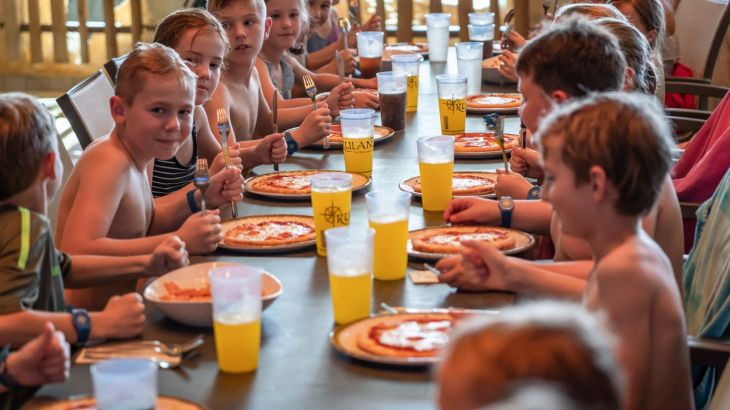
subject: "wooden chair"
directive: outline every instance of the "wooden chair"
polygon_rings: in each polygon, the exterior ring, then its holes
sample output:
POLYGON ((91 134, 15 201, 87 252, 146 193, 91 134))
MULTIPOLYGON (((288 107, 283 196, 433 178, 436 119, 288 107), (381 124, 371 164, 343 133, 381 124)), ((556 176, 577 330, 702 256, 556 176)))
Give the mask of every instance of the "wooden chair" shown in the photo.
POLYGON ((56 100, 72 127, 82 147, 86 147, 94 140, 108 133, 113 127, 114 123, 110 113, 109 102, 110 97, 114 95, 114 89, 104 71, 100 70, 72 88, 65 94, 56 100))

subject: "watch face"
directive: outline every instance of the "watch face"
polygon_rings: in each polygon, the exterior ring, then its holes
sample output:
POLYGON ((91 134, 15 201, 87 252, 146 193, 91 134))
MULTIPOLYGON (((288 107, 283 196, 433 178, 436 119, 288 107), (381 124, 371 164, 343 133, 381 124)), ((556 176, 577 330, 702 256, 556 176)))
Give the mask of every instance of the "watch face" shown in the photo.
POLYGON ((500 209, 507 210, 512 209, 514 206, 514 202, 511 196, 501 196, 499 200, 499 205, 500 209))

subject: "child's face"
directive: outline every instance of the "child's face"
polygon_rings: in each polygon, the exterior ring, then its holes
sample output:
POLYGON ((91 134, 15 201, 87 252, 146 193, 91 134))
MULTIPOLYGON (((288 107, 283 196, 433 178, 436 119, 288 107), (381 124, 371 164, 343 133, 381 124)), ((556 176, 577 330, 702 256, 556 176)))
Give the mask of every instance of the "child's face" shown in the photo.
POLYGON ((523 101, 519 110, 519 114, 526 127, 534 134, 537 130, 542 118, 551 111, 555 102, 551 99, 541 87, 534 82, 531 75, 519 75, 518 89, 523 94, 523 101))
POLYGON ((265 16, 263 11, 242 2, 234 2, 229 6, 218 11, 217 15, 227 33, 231 48, 228 58, 233 64, 252 64, 260 51, 269 29, 270 25, 270 21, 265 16))
POLYGON ((143 88, 135 97, 131 105, 122 102, 123 112, 121 116, 115 117, 115 121, 122 122, 125 128, 125 140, 130 145, 130 149, 147 154, 159 159, 168 159, 174 156, 180 146, 191 132, 193 117, 192 113, 195 101, 195 88, 188 86, 183 86, 177 75, 168 75, 164 76, 148 75, 143 88))
POLYGON ((294 46, 300 33, 301 25, 301 18, 298 0, 270 0, 267 5, 267 14, 271 21, 271 28, 267 42, 269 44, 280 50, 286 50, 294 46))
POLYGON ((197 105, 201 105, 210 98, 218 84, 225 51, 224 44, 219 35, 210 31, 188 30, 182 37, 176 46, 176 50, 184 61, 188 63, 190 67, 197 76, 195 103, 197 105))
POLYGON ((310 12, 313 23, 313 25, 320 26, 325 24, 330 15, 331 8, 332 2, 329 0, 309 0, 309 6, 310 12))

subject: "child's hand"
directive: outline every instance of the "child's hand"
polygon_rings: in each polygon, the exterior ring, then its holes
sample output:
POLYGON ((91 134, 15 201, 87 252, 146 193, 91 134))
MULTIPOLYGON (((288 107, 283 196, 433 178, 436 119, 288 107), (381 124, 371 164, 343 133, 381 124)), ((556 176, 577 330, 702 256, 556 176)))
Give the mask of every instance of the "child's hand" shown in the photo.
POLYGON ((219 210, 208 210, 204 217, 199 211, 188 217, 177 232, 177 234, 185 243, 189 253, 195 255, 208 253, 214 251, 219 243, 223 238, 222 228, 220 224, 219 210))
POLYGON ((159 276, 169 271, 188 265, 189 261, 187 250, 185 248, 185 243, 177 236, 171 236, 164 241, 155 248, 152 253, 145 269, 146 276, 159 276))
POLYGON ((343 59, 345 75, 351 75, 355 70, 356 66, 356 62, 354 57, 357 51, 350 49, 341 50, 341 54, 343 59))
POLYGON ((347 82, 336 85, 331 91, 325 102, 327 103, 328 107, 336 107, 330 109, 330 114, 332 117, 336 117, 341 109, 345 109, 353 107, 354 103, 353 88, 352 83, 347 82))
POLYGON ((510 196, 514 199, 526 199, 528 192, 533 186, 527 179, 518 173, 512 172, 508 174, 502 169, 497 169, 498 176, 495 186, 495 192, 497 197, 506 196, 510 196))
POLYGON ((508 35, 508 39, 510 46, 512 50, 518 50, 524 46, 527 40, 516 30, 510 30, 508 35))
POLYGON ((237 202, 243 200, 243 179, 240 169, 231 167, 222 170, 209 178, 210 185, 206 192, 206 202, 211 208, 216 208, 230 202, 237 202))
POLYGON ((481 286, 480 282, 483 277, 487 275, 486 269, 475 269, 470 261, 465 260, 463 255, 459 254, 443 258, 439 260, 435 267, 442 272, 438 278, 440 282, 459 289, 474 291, 483 291, 488 289, 481 286))
MULTIPOLYGON (((229 148, 229 160, 230 166, 235 167, 239 169, 243 169, 242 160, 240 157, 240 151, 238 145, 234 145, 229 148)), ((213 161, 210 165, 209 170, 209 175, 214 175, 221 171, 221 170, 225 168, 225 157, 222 151, 215 156, 213 161)))
POLYGON ((142 333, 145 322, 144 306, 141 296, 137 293, 133 292, 120 296, 111 296, 100 316, 97 316, 97 320, 92 323, 92 326, 102 326, 107 331, 103 332, 106 338, 128 338, 136 336, 142 333))
POLYGON ((332 118, 327 104, 318 104, 318 108, 314 111, 306 116, 300 127, 293 132, 297 134, 297 141, 300 147, 306 146, 318 141, 331 133, 331 126, 332 118))
POLYGON ((491 225, 498 225, 501 220, 501 214, 496 201, 473 197, 465 197, 461 198, 453 198, 444 213, 444 218, 446 222, 457 224, 470 222, 490 224, 491 225))
POLYGON ((516 147, 512 149, 510 164, 510 168, 512 171, 528 177, 540 179, 544 176, 542 168, 540 164, 540 154, 538 151, 528 148, 522 148, 516 147))
POLYGON ((264 164, 280 163, 286 160, 287 154, 287 149, 283 133, 269 134, 265 138, 260 139, 254 150, 256 157, 264 164))
POLYGON ((379 107, 379 99, 377 94, 369 91, 363 90, 357 90, 353 91, 354 101, 354 108, 369 108, 377 110, 379 107))
POLYGON ((378 89, 377 80, 376 76, 375 78, 367 79, 360 79, 357 84, 358 84, 358 87, 365 89, 376 90, 378 89))
POLYGON ((38 386, 44 384, 61 382, 66 381, 69 375, 70 359, 69 346, 62 332, 56 330, 51 322, 47 322, 41 334, 28 342, 17 351, 12 353, 7 357, 5 374, 15 382, 24 386, 38 386))
POLYGON ((512 52, 508 50, 503 50, 501 55, 498 58, 500 62, 498 69, 499 73, 504 77, 510 80, 515 81, 518 79, 516 71, 517 54, 512 52))
POLYGON ((360 27, 360 31, 382 31, 382 21, 381 17, 376 14, 374 14, 360 27))

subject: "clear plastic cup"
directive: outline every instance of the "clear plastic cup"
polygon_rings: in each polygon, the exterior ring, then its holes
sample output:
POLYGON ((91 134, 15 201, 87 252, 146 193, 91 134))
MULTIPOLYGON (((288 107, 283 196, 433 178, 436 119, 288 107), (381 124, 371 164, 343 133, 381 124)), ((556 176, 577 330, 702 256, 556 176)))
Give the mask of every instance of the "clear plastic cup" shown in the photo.
POLYGON ((326 230, 325 235, 328 251, 327 262, 335 323, 344 324, 369 316, 371 311, 373 254, 373 242, 374 232, 371 228, 353 227, 348 226, 326 230))
POLYGON ((380 71, 382 61, 384 38, 384 33, 377 31, 364 31, 356 33, 358 53, 359 57, 360 69, 364 78, 370 78, 374 77, 376 73, 380 71))
POLYGON ((374 136, 374 125, 375 111, 371 109, 348 109, 340 111, 345 167, 347 171, 361 174, 367 176, 372 176, 372 171, 374 136))
POLYGON ((467 95, 477 95, 481 93, 482 81, 482 68, 483 46, 483 42, 462 42, 455 45, 457 57, 457 65, 459 73, 467 78, 467 95))
POLYGON ((379 96, 381 119, 382 125, 391 128, 398 133, 405 129, 405 118, 407 98, 408 74, 404 72, 389 71, 377 73, 378 90, 379 96))
POLYGON ((433 136, 431 137, 422 137, 417 140, 417 145, 419 164, 422 200, 424 211, 442 211, 446 209, 452 195, 452 183, 454 163, 454 138, 447 136, 433 136))
POLYGON ((333 173, 323 173, 313 175, 311 179, 311 187, 312 205, 316 234, 317 252, 319 256, 327 256, 327 250, 325 238, 325 231, 332 228, 349 225, 351 204, 352 175, 340 172, 333 173))
POLYGON ((260 320, 262 304, 261 299, 261 277, 263 270, 259 268, 245 265, 233 265, 214 268, 209 271, 211 289, 215 340, 219 369, 224 372, 235 373, 251 372, 257 368, 260 343, 261 324, 260 320))
POLYGON ((483 25, 494 24, 494 13, 490 12, 473 12, 468 14, 469 24, 478 25, 483 25))
POLYGON ((90 366, 95 399, 97 408, 103 410, 150 409, 155 408, 157 398, 158 372, 156 363, 150 360, 138 359, 114 359, 97 363, 90 366))
POLYGON ((375 231, 374 246, 373 271, 375 279, 384 280, 393 280, 402 279, 406 276, 407 260, 408 220, 410 210, 411 194, 403 191, 374 191, 366 194, 369 224, 371 228, 375 231))
POLYGON ((439 102, 439 111, 442 133, 448 135, 462 134, 465 130, 466 109, 467 79, 463 74, 455 75, 445 74, 436 77, 439 102))
POLYGON ((420 65, 424 58, 419 54, 401 54, 392 56, 392 68, 394 72, 403 72, 407 73, 407 91, 406 112, 416 112, 418 104, 419 76, 420 65))
POLYGON ((427 34, 429 53, 429 58, 431 62, 444 62, 447 60, 447 56, 449 36, 449 29, 451 14, 449 13, 426 13, 427 34))

